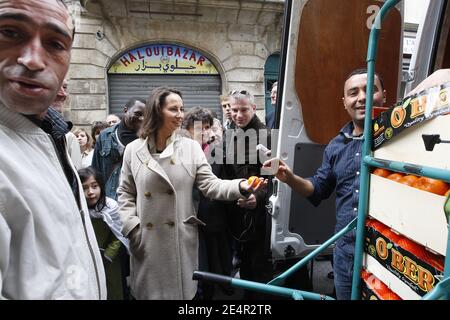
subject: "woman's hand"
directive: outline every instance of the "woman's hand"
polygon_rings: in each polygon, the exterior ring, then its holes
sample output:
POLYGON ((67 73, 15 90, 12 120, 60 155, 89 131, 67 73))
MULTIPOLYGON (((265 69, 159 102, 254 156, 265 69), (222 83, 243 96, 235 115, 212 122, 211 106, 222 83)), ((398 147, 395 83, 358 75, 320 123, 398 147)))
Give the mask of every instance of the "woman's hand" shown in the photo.
POLYGON ((243 198, 238 199, 237 204, 239 207, 244 208, 251 209, 255 209, 257 205, 257 201, 255 195, 253 194, 246 198, 247 199, 243 198))
POLYGON ((283 161, 281 159, 275 158, 273 159, 268 160, 263 164, 263 168, 265 168, 274 172, 275 177, 281 181, 285 183, 289 183, 287 182, 293 177, 293 173, 289 166, 283 161))
POLYGON ((259 178, 255 179, 252 179, 250 185, 248 180, 242 180, 240 183, 240 187, 243 191, 251 193, 254 193, 260 190, 264 190, 267 186, 268 184, 268 180, 263 178, 259 178))
POLYGON ((142 237, 140 225, 137 225, 129 234, 128 236, 130 253, 139 260, 141 260, 142 259, 144 255, 143 248, 141 248, 141 239, 142 237))

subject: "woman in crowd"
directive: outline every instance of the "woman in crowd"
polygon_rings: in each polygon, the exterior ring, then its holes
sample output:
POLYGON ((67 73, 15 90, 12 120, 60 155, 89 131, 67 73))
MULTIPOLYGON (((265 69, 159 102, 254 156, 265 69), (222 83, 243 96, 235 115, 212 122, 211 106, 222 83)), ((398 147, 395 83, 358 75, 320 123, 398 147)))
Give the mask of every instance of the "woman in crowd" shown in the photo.
POLYGON ((197 290, 197 283, 192 280, 193 271, 198 268, 198 226, 204 224, 195 214, 192 195, 194 185, 210 199, 234 200, 246 196, 260 188, 268 185, 266 179, 260 184, 254 183, 250 186, 244 179, 220 180, 213 174, 200 145, 196 142, 179 134, 179 130, 184 117, 184 108, 181 94, 178 90, 160 87, 153 91, 147 103, 140 138, 130 143, 125 150, 118 196, 121 217, 124 225, 122 233, 130 240, 131 266, 131 293, 137 299, 193 299, 197 290))
POLYGON ((116 201, 105 196, 104 184, 101 175, 92 167, 88 167, 78 171, 83 186, 83 190, 88 204, 89 212, 90 216, 102 257, 105 269, 107 289, 107 296, 108 300, 122 300, 124 297, 121 276, 122 270, 118 255, 120 247, 123 245, 128 249, 128 240, 121 234, 122 224, 118 211, 118 205, 116 201))
MULTIPOLYGON (((199 270, 231 276, 232 262, 231 236, 228 231, 226 223, 226 213, 223 202, 208 199, 196 188, 194 188, 193 196, 198 218, 206 224, 199 226, 199 270)), ((208 109, 200 107, 194 107, 187 112, 184 119, 182 127, 190 138, 198 142, 207 157, 214 156, 215 148, 214 150, 215 143, 221 143, 222 129, 219 119, 213 118, 212 113, 208 109)), ((199 287, 196 295, 196 299, 200 299, 209 300, 213 298, 215 290, 215 284, 208 282, 199 281, 199 287)), ((222 165, 212 162, 211 166, 213 172, 216 176, 220 176, 222 165)), ((228 286, 220 286, 226 294, 232 293, 232 289, 228 286)))
POLYGON ((213 120, 213 125, 211 126, 211 130, 210 139, 208 143, 211 146, 222 146, 223 132, 224 129, 219 119, 215 118, 213 120))
POLYGON ((81 168, 85 168, 91 165, 94 149, 93 150, 94 144, 94 143, 93 139, 89 133, 85 130, 80 128, 75 130, 74 133, 77 139, 80 146, 81 153, 82 159, 81 168))
POLYGON ((213 117, 211 113, 208 109, 200 107, 194 107, 189 110, 184 117, 182 127, 186 132, 189 138, 193 139, 198 142, 201 146, 203 151, 207 147, 210 139, 211 132, 211 128, 213 124, 213 117))
POLYGON ((95 149, 95 145, 99 135, 101 131, 109 127, 109 125, 107 122, 101 121, 94 121, 92 125, 91 135, 93 139, 93 146, 95 149))

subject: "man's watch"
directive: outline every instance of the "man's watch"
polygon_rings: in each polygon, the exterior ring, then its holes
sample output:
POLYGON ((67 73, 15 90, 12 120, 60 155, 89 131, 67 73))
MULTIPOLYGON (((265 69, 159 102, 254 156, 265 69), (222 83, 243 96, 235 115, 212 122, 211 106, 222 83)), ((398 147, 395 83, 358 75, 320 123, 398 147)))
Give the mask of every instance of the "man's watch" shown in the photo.
POLYGON ((248 198, 251 194, 252 193, 248 191, 243 189, 241 185, 242 181, 247 181, 244 178, 243 180, 242 179, 240 183, 239 181, 239 191, 243 197, 248 198))

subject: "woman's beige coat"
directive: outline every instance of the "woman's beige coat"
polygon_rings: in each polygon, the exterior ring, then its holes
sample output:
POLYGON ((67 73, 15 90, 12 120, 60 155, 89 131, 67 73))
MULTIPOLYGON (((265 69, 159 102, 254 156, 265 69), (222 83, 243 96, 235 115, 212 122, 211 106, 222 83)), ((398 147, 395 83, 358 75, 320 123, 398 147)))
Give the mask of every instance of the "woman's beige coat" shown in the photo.
POLYGON ((123 233, 126 237, 138 225, 138 231, 130 241, 131 261, 131 292, 136 299, 193 299, 197 289, 197 281, 192 280, 193 271, 198 268, 198 225, 204 223, 196 218, 192 196, 194 184, 209 198, 223 200, 235 200, 240 197, 239 186, 241 179, 231 180, 220 180, 213 173, 199 144, 190 139, 174 135, 160 157, 160 164, 152 157, 149 150, 154 150, 154 142, 150 139, 139 139, 129 144, 125 150, 118 196, 121 217, 124 224, 123 233))

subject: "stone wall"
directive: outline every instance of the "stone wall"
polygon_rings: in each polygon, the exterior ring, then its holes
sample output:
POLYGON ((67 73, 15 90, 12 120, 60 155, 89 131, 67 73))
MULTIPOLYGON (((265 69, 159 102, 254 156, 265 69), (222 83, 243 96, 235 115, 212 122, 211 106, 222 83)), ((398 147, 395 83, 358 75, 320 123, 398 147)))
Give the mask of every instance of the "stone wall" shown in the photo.
POLYGON ((81 125, 104 119, 108 109, 106 68, 124 51, 137 45, 152 42, 168 42, 185 45, 206 53, 209 59, 215 64, 221 75, 223 92, 239 88, 243 88, 255 94, 259 116, 264 117, 264 65, 269 55, 280 50, 284 1, 239 1, 167 0, 163 1, 143 0, 138 1, 124 0, 86 0, 84 1, 72 1, 71 7, 75 17, 76 33, 73 47, 71 65, 68 76, 69 82, 70 102, 65 114, 77 125, 81 125))

